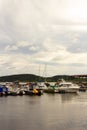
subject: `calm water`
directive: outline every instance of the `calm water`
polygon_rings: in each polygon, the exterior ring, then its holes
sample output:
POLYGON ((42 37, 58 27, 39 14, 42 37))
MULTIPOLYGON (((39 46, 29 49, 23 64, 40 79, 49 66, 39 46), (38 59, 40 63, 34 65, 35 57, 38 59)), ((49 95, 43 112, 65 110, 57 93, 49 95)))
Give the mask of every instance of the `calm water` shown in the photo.
POLYGON ((49 94, 44 94, 41 96, 25 96, 19 97, 21 96, 13 97, 6 97, 0 98, 0 130, 87 130, 87 93, 79 93, 78 95, 72 94, 53 94, 55 95, 49 94))

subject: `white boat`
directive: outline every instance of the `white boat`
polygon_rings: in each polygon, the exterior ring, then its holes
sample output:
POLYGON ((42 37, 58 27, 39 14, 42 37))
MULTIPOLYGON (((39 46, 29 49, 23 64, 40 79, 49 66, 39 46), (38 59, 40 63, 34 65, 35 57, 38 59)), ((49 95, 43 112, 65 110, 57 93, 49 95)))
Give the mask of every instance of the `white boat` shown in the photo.
POLYGON ((77 93, 79 90, 80 86, 71 82, 67 82, 63 80, 61 80, 63 81, 59 83, 58 87, 59 93, 77 93))

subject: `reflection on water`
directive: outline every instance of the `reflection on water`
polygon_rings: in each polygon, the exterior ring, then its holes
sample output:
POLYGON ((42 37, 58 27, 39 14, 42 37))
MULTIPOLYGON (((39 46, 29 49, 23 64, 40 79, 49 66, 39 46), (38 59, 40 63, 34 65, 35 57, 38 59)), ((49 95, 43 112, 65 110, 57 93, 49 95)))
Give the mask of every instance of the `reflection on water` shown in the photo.
POLYGON ((0 98, 0 130, 19 130, 19 129, 23 130, 27 129, 25 130, 87 130, 87 93, 80 93, 78 94, 44 94, 41 96, 25 96, 19 97, 21 96, 13 97, 6 97, 0 98))
POLYGON ((68 93, 66 94, 61 94, 61 101, 64 102, 68 102, 68 101, 72 102, 76 97, 77 96, 79 95, 76 93, 71 94, 73 93, 70 94, 68 93))

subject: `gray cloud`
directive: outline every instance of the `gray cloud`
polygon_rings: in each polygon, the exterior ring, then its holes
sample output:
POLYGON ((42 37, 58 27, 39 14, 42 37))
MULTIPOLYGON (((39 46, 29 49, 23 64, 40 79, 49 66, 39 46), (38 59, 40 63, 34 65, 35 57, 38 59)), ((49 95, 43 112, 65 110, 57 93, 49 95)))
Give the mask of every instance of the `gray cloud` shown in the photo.
POLYGON ((85 73, 86 71, 86 67, 85 67, 87 63, 85 60, 87 56, 87 43, 86 45, 87 37, 87 17, 85 13, 87 10, 86 6, 87 4, 86 0, 81 1, 69 0, 63 1, 65 0, 41 0, 31 0, 20 0, 12 0, 0 0, 0 56, 1 70, 1 75, 11 74, 18 73, 33 73, 37 74, 38 72, 38 64, 48 64, 49 66, 49 75, 54 75, 58 73, 60 74, 67 73, 74 73, 78 72, 81 73, 85 73), (56 71, 57 67, 58 65, 58 72, 56 71), (79 70, 78 71, 77 66, 79 66, 79 70), (36 68, 32 70, 32 67, 36 68))

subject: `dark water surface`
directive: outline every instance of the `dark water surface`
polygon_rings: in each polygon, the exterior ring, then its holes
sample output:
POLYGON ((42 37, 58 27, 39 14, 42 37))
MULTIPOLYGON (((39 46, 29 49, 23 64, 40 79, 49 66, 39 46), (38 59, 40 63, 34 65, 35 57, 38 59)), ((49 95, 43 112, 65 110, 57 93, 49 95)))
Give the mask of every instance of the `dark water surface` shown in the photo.
POLYGON ((49 94, 44 94, 41 96, 18 96, 14 97, 8 96, 10 97, 4 97, 0 98, 0 130, 87 130, 87 92, 85 93, 79 93, 78 95, 72 94, 53 94, 55 95, 49 94))

